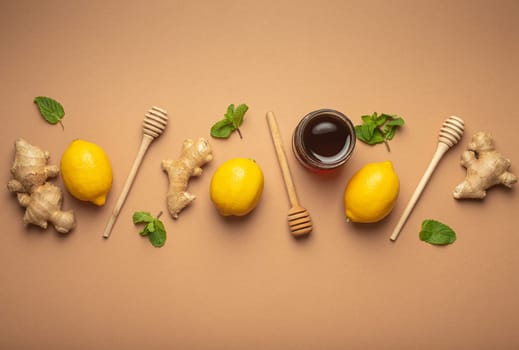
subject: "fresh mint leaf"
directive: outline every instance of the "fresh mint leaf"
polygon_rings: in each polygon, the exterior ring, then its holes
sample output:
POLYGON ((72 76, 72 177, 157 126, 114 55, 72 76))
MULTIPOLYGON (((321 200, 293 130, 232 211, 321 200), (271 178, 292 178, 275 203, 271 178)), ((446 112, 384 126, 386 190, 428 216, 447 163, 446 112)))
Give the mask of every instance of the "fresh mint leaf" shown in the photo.
POLYGON ((387 141, 393 139, 394 136, 398 127, 404 125, 404 120, 396 115, 394 115, 383 113, 379 115, 376 111, 371 115, 362 115, 361 119, 363 123, 355 126, 356 135, 359 140, 370 145, 374 145, 380 143, 384 143, 389 151, 390 151, 389 145, 387 141))
POLYGON ((163 223, 159 219, 162 213, 161 211, 156 218, 152 217, 148 212, 135 212, 133 215, 133 220, 134 224, 145 223, 144 228, 138 233, 142 236, 148 236, 149 239, 152 245, 156 247, 161 247, 165 244, 166 238, 166 231, 163 223))
POLYGON ((65 114, 63 106, 55 100, 51 98, 43 96, 38 96, 34 98, 34 102, 37 106, 42 116, 48 123, 53 124, 61 123, 61 119, 63 118, 65 114))
POLYGON ((389 140, 393 139, 394 136, 396 132, 396 128, 393 126, 387 126, 384 128, 385 136, 385 140, 389 140))
POLYGON ((365 123, 372 123, 373 121, 373 119, 371 115, 365 115, 361 116, 362 121, 365 123))
POLYGON ((224 114, 225 118, 231 121, 233 121, 232 120, 234 113, 234 108, 235 108, 234 104, 230 104, 227 109, 227 112, 224 114))
POLYGON ((228 138, 234 130, 234 126, 231 121, 227 119, 224 119, 214 124, 211 129, 211 136, 215 137, 216 138, 228 138))
POLYGON ((161 247, 165 244, 166 238, 166 232, 161 230, 156 230, 152 232, 151 232, 149 236, 149 239, 151 243, 154 247, 161 247))
POLYGON ((373 143, 379 143, 384 142, 385 139, 384 136, 381 131, 378 128, 374 130, 370 140, 373 143))
POLYGON ((393 119, 398 118, 398 115, 392 114, 382 113, 381 116, 382 116, 386 119, 392 120, 393 119))
POLYGON ((387 122, 386 125, 389 126, 400 126, 404 125, 404 120, 402 118, 398 117, 393 119, 392 119, 387 122))
POLYGON ((377 117, 376 114, 377 113, 374 113, 375 119, 374 117, 374 121, 377 127, 380 126, 384 125, 384 124, 388 118, 388 115, 386 114, 381 114, 381 115, 377 117))
POLYGON ((456 233, 448 226, 438 221, 434 220, 424 220, 422 223, 422 227, 419 236, 421 240, 431 244, 438 245, 443 245, 452 244, 456 239, 456 233))
POLYGON ((133 223, 135 224, 145 222, 149 222, 153 220, 153 218, 149 212, 135 212, 133 215, 133 223))
POLYGON ((240 104, 239 106, 235 108, 234 104, 230 104, 228 107, 223 119, 215 123, 211 128, 210 133, 212 137, 219 138, 227 138, 233 133, 231 132, 237 131, 241 139, 243 137, 239 128, 242 124, 244 119, 244 116, 248 109, 248 106, 244 104, 240 104))
POLYGON ((156 247, 161 247, 165 244, 166 238, 166 232, 163 224, 160 220, 156 219, 155 218, 154 224, 155 230, 150 234, 149 238, 151 243, 156 247))
MULTIPOLYGON (((397 117, 394 119, 392 119, 387 122, 384 127, 384 133, 386 134, 385 139, 387 140, 391 140, 394 136, 398 127, 404 125, 404 120, 401 118, 397 117)), ((392 118, 395 116, 389 116, 392 118)))
POLYGON ((156 230, 165 232, 165 228, 161 220, 156 219, 155 222, 155 226, 156 230))
POLYGON ((358 138, 363 141, 367 143, 369 143, 373 135, 374 128, 373 124, 370 124, 366 123, 361 125, 355 126, 356 133, 358 138))
POLYGON ((245 113, 247 112, 248 108, 248 106, 244 104, 240 104, 235 110, 233 115, 233 119, 235 127, 237 128, 242 125, 245 113))

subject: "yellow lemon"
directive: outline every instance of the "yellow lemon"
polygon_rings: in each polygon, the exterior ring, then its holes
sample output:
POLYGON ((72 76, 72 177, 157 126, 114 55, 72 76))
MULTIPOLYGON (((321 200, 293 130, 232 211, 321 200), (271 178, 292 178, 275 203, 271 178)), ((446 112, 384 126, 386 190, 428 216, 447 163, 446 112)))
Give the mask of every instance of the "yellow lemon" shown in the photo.
POLYGON ((392 210, 399 193, 399 180, 390 161, 386 161, 378 163, 370 163, 366 165, 353 175, 345 188, 344 195, 345 214, 349 221, 363 223, 370 223, 379 221, 386 217, 392 210))
POLYGON ((76 198, 83 201, 88 201, 100 206, 105 205, 106 197, 112 185, 112 170, 109 159, 103 149, 94 143, 78 139, 73 141, 64 152, 61 159, 61 173, 63 181, 68 191, 76 198))
POLYGON ((262 170, 256 162, 250 159, 242 158, 235 158, 227 161, 220 165, 213 175, 210 186, 210 197, 220 214, 227 216, 243 216, 251 212, 257 205, 262 195, 264 184, 264 178, 262 170))

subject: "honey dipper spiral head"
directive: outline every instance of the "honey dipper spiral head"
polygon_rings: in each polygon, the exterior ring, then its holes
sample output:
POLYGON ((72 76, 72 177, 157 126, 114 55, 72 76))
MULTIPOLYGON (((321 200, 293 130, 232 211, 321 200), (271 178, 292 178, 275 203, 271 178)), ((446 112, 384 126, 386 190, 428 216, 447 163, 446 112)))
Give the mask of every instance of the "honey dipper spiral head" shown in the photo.
POLYGON ((311 220, 310 215, 306 209, 299 206, 297 206, 290 209, 288 215, 288 222, 290 230, 293 235, 297 237, 302 236, 309 234, 312 230, 312 224, 311 220))
POLYGON ((161 135, 165 129, 167 125, 168 119, 166 111, 160 108, 153 106, 145 115, 143 126, 143 133, 153 138, 155 138, 161 135))
POLYGON ((454 116, 450 116, 452 117, 447 118, 443 124, 440 130, 439 135, 439 142, 443 143, 450 147, 451 147, 459 142, 464 132, 464 122, 461 118, 454 116))

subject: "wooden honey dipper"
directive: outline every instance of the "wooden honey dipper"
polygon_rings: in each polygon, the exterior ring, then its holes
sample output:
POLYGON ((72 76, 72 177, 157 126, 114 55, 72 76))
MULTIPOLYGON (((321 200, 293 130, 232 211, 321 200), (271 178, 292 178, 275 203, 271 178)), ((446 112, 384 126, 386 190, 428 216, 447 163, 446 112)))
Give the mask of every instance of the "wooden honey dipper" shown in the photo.
POLYGON ((163 133, 167 125, 168 119, 166 110, 153 106, 145 115, 143 125, 143 134, 141 144, 134 162, 123 188, 105 228, 103 235, 104 238, 108 238, 129 192, 145 154, 152 141, 163 133))
POLYGON ((444 121, 439 133, 438 143, 436 151, 430 163, 407 205, 390 238, 393 242, 397 239, 399 234, 415 205, 431 176, 440 160, 448 150, 459 142, 464 132, 464 123, 462 119, 454 116, 451 116, 444 121))
POLYGON ((299 237, 309 234, 312 230, 312 224, 309 212, 303 207, 299 205, 297 196, 286 157, 279 128, 275 116, 273 112, 269 111, 266 116, 270 131, 285 184, 291 207, 288 212, 288 223, 292 236, 299 237))

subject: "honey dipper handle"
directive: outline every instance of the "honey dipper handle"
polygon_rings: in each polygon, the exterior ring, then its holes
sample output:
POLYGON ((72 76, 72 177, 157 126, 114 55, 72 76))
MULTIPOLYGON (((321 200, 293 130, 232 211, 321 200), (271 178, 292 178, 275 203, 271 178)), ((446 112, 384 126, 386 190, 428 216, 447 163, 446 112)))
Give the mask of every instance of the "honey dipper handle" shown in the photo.
POLYGON ((110 217, 105 228, 103 235, 104 238, 108 238, 117 219, 133 183, 144 156, 147 150, 154 138, 151 136, 145 134, 142 139, 140 147, 131 169, 129 174, 127 178, 122 191, 118 199, 110 217))
POLYGON ((282 173, 286 187, 287 192, 291 205, 294 206, 298 205, 298 200, 294 185, 292 179, 286 156, 283 145, 281 136, 277 122, 274 113, 270 110, 266 115, 267 120, 279 163, 282 173))
POLYGON ((429 165, 417 186, 403 213, 394 229, 392 234, 390 238, 393 242, 397 239, 400 232, 416 204, 425 187, 439 162, 443 156, 447 151, 450 147, 444 143, 440 142, 432 159, 429 165))
POLYGON ((455 116, 450 116, 443 123, 439 133, 438 144, 436 151, 429 165, 416 188, 399 221, 396 226, 390 238, 393 242, 396 240, 401 230, 419 198, 436 167, 439 161, 448 150, 460 141, 464 132, 464 120, 455 116))

